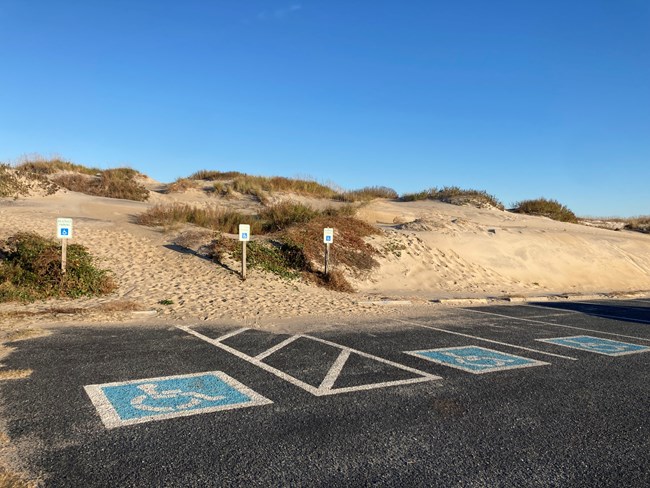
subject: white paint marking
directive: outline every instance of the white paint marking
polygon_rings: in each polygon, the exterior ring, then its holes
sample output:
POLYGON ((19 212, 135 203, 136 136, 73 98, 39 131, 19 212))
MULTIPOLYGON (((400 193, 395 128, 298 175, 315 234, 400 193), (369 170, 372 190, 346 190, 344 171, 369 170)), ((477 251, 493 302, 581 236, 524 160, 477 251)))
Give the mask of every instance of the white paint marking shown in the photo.
POLYGON ((477 340, 509 347, 528 351, 550 356, 576 361, 578 359, 571 357, 557 354, 507 343, 489 339, 462 333, 439 328, 401 319, 393 319, 403 323, 412 325, 454 335, 465 337, 477 340))
POLYGON ((582 313, 574 310, 568 310, 560 308, 558 308, 550 306, 536 305, 528 303, 524 303, 517 305, 519 306, 543 309, 547 311, 563 312, 563 314, 559 314, 559 313, 556 315, 571 314, 577 314, 582 313))
POLYGON ((187 326, 176 326, 178 328, 234 355, 239 358, 256 366, 316 396, 324 396, 357 391, 361 391, 392 386, 411 384, 415 383, 442 379, 441 377, 421 371, 375 356, 322 339, 304 335, 296 335, 294 339, 304 338, 313 340, 324 343, 345 351, 352 352, 371 359, 417 374, 420 377, 409 379, 369 384, 343 388, 331 389, 325 389, 317 388, 267 364, 258 359, 247 355, 214 339, 208 337, 193 330, 187 326))
POLYGON ((178 326, 178 328, 236 356, 243 360, 248 362, 278 377, 315 395, 318 395, 318 389, 302 381, 258 360, 220 342, 197 332, 186 326, 178 326))
POLYGON ((233 337, 247 330, 249 330, 249 328, 240 328, 242 329, 237 329, 217 338, 218 339, 214 339, 215 341, 220 342, 227 339, 231 337, 233 337))
POLYGON ((267 350, 257 355, 254 359, 261 360, 271 355, 289 344, 293 342, 301 336, 295 335, 288 338, 267 350))
POLYGON ((367 353, 323 339, 308 335, 304 335, 304 337, 344 350, 346 350, 370 359, 390 365, 400 369, 408 371, 419 375, 428 377, 431 379, 440 379, 442 378, 407 366, 367 353))
POLYGON ((346 350, 342 350, 336 360, 319 386, 319 390, 331 390, 336 380, 340 374, 346 362, 350 355, 350 351, 346 350))
POLYGON ((223 372, 213 371, 163 377, 151 378, 84 386, 85 391, 96 408, 102 422, 107 429, 143 423, 193 415, 270 404, 274 402, 266 398, 223 372), (243 403, 230 404, 199 409, 180 411, 152 416, 147 416, 131 419, 122 419, 102 390, 105 387, 120 386, 144 382, 156 382, 173 379, 205 376, 209 374, 220 379, 249 398, 251 400, 243 403))
POLYGON ((460 310, 489 315, 516 320, 546 325, 583 331, 626 338, 650 342, 650 339, 633 336, 590 329, 543 321, 516 317, 500 314, 492 312, 488 312, 465 308, 461 308, 460 310))

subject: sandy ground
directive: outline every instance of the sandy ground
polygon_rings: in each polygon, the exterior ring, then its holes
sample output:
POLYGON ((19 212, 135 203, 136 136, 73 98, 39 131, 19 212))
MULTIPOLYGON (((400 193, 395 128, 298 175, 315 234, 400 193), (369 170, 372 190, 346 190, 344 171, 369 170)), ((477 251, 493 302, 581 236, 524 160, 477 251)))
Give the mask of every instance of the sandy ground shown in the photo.
MULTIPOLYGON (((234 320, 252 326, 280 319, 307 317, 320 319, 329 316, 349 317, 393 313, 401 309, 397 307, 367 303, 385 298, 408 299, 420 306, 436 299, 453 297, 532 296, 561 293, 621 292, 650 289, 650 236, 631 232, 618 232, 509 213, 493 209, 479 209, 428 201, 404 203, 379 200, 362 207, 359 216, 382 227, 383 233, 370 240, 380 252, 381 267, 370 275, 352 280, 359 293, 349 294, 332 292, 296 281, 288 281, 258 270, 250 270, 246 282, 240 280, 239 269, 225 268, 201 257, 176 250, 170 246, 180 229, 155 230, 134 224, 134 217, 156 203, 175 201, 205 205, 219 204, 253 212, 260 204, 250 199, 222 199, 195 190, 178 194, 152 193, 151 201, 143 203, 95 197, 69 192, 0 202, 0 237, 6 237, 18 231, 32 231, 54 237, 56 217, 74 218, 74 242, 85 245, 96 258, 99 266, 112 270, 119 285, 117 293, 103 298, 0 305, 0 312, 14 321, 29 323, 75 319, 67 313, 79 308, 96 310, 77 318, 84 321, 108 321, 128 318, 149 319, 154 313, 159 320, 190 321, 234 320), (120 312, 120 303, 135 304, 140 313, 120 312), (160 305, 162 300, 171 300, 173 305, 160 305)), ((323 202, 311 202, 303 197, 303 201, 322 207, 323 202)))

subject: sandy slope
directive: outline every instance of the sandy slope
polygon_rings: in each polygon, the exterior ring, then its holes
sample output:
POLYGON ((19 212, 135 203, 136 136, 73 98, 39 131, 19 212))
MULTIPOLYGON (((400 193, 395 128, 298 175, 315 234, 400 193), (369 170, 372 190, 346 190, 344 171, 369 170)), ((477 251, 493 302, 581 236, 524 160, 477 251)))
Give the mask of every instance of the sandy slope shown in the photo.
MULTIPOLYGON (((168 247, 179 231, 166 233, 133 224, 133 217, 157 202, 180 201, 207 205, 217 203, 253 212, 259 204, 249 199, 221 200, 196 191, 181 194, 152 194, 151 202, 141 203, 102 198, 67 192, 0 203, 0 238, 21 230, 54 236, 56 217, 71 217, 75 220, 74 242, 84 244, 98 259, 98 265, 113 270, 120 288, 113 296, 77 302, 85 307, 108 301, 129 300, 137 303, 144 309, 158 309, 163 316, 188 320, 238 319, 251 324, 271 318, 382 313, 387 309, 357 303, 379 297, 407 296, 431 299, 451 296, 532 295, 543 293, 643 290, 650 290, 650 236, 558 223, 547 219, 516 215, 501 211, 461 207, 431 201, 407 203, 377 201, 362 208, 359 215, 385 229, 383 235, 372 238, 372 243, 381 253, 381 267, 371 275, 355 281, 359 294, 351 295, 332 292, 297 282, 288 282, 261 271, 251 270, 247 282, 241 282, 236 269, 228 269, 191 254, 183 253, 168 247), (171 307, 157 304, 162 300, 173 300, 171 307)), ((52 304, 37 303, 30 305, 1 305, 0 310, 39 310, 52 304)))
POLYGON ((560 223, 546 218, 520 215, 497 210, 455 206, 433 201, 401 203, 377 201, 361 210, 361 215, 368 221, 382 225, 386 230, 390 245, 378 240, 377 245, 392 250, 384 261, 381 272, 357 284, 360 291, 424 296, 439 295, 464 295, 473 296, 507 294, 532 295, 541 293, 604 292, 650 289, 650 236, 631 232, 618 232, 573 224, 560 223))

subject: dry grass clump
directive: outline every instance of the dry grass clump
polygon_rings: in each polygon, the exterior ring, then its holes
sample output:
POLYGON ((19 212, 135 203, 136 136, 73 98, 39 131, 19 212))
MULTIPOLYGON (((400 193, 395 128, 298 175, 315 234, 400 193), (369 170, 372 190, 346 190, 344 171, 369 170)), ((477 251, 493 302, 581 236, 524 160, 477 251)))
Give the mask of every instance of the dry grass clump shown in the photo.
POLYGON ((242 176, 246 176, 245 174, 240 172, 234 171, 223 172, 211 170, 201 170, 196 172, 189 176, 189 179, 194 180, 214 181, 229 180, 242 176))
POLYGON ((542 216, 550 218, 557 221, 575 223, 579 222, 576 215, 569 209, 556 200, 543 198, 534 199, 521 201, 514 204, 512 211, 516 213, 520 213, 529 215, 542 216))
POLYGON ((90 175, 95 175, 101 172, 100 169, 88 167, 57 158, 51 159, 46 159, 37 157, 37 158, 26 160, 16 166, 19 169, 32 173, 44 175, 49 175, 61 172, 72 172, 90 175))
POLYGON ((198 207, 187 204, 176 203, 167 205, 156 205, 136 217, 136 222, 141 225, 150 226, 169 226, 181 223, 187 223, 214 230, 230 233, 238 233, 238 224, 251 224, 251 233, 256 234, 262 232, 262 227, 257 216, 231 210, 227 210, 217 207, 198 207))
POLYGON ((265 232, 272 232, 279 231, 295 224, 300 224, 308 222, 318 216, 321 213, 309 206, 299 203, 291 201, 285 201, 266 208, 259 213, 259 217, 262 222, 262 227, 265 232))
POLYGON ((58 190, 58 186, 40 174, 31 173, 23 169, 15 169, 6 164, 0 164, 0 198, 12 198, 16 199, 22 196, 28 196, 32 190, 39 191, 46 195, 54 194, 58 190))
POLYGON ((4 468, 0 468, 0 488, 34 488, 38 486, 36 482, 32 481, 28 481, 20 474, 7 470, 4 468))
POLYGON ((643 216, 634 218, 625 219, 625 229, 645 233, 650 233, 650 216, 643 216))
MULTIPOLYGON (((29 369, 19 369, 17 370, 0 370, 0 381, 5 380, 11 380, 28 378, 32 374, 33 370, 29 369)), ((0 488, 3 486, 0 483, 0 488)))
POLYGON ((397 199, 398 195, 396 191, 391 188, 383 186, 373 186, 369 187, 366 187, 356 190, 341 192, 334 197, 336 200, 346 202, 364 202, 376 199, 397 199))
POLYGON ((209 229, 232 234, 238 233, 239 224, 250 224, 252 235, 260 235, 280 231, 296 224, 303 224, 322 215, 331 216, 349 216, 354 214, 354 208, 348 205, 337 208, 330 207, 322 211, 315 210, 309 206, 290 201, 285 201, 266 208, 256 215, 242 213, 234 210, 229 210, 217 207, 197 207, 189 204, 177 203, 162 205, 156 205, 136 217, 136 221, 139 225, 168 227, 178 224, 188 223, 209 229))
POLYGON ((503 210, 504 206, 496 197, 482 190, 468 189, 462 189, 456 186, 449 186, 439 189, 434 187, 428 190, 410 194, 405 194, 401 196, 401 201, 414 201, 430 199, 431 200, 437 200, 456 205, 471 205, 479 207, 494 207, 503 210))
POLYGON ((216 181, 215 190, 220 193, 227 192, 226 188, 230 187, 232 191, 258 197, 262 196, 266 193, 279 192, 290 192, 302 195, 314 196, 321 198, 334 198, 338 193, 331 188, 311 180, 300 179, 281 177, 270 177, 249 175, 235 171, 223 172, 217 171, 201 170, 191 175, 188 179, 195 180, 216 181))
POLYGON ((165 191, 167 193, 181 193, 186 191, 192 189, 196 188, 195 183, 191 179, 187 178, 178 178, 177 180, 170 184, 166 186, 165 191))
POLYGON ((71 191, 79 192, 91 195, 111 198, 132 200, 137 201, 146 201, 149 197, 149 191, 142 185, 136 181, 135 177, 140 175, 140 173, 130 168, 117 168, 100 171, 96 176, 90 176, 86 174, 74 173, 64 173, 53 176, 52 180, 59 185, 71 191))
POLYGON ((0 302, 15 301, 30 301, 54 297, 65 297, 74 298, 106 294, 111 292, 117 287, 106 270, 97 269, 92 263, 92 257, 82 245, 74 244, 68 246, 67 263, 67 273, 63 275, 61 269, 61 254, 59 242, 31 233, 20 233, 0 242, 0 302))
POLYGON ((379 265, 374 256, 378 253, 372 246, 365 242, 364 238, 379 232, 375 227, 357 218, 344 216, 320 216, 303 225, 292 226, 281 233, 279 237, 283 242, 290 244, 301 250, 306 262, 319 263, 323 260, 323 228, 330 227, 335 229, 335 243, 331 248, 331 261, 334 266, 341 265, 348 267, 352 271, 359 274, 369 271, 379 265))

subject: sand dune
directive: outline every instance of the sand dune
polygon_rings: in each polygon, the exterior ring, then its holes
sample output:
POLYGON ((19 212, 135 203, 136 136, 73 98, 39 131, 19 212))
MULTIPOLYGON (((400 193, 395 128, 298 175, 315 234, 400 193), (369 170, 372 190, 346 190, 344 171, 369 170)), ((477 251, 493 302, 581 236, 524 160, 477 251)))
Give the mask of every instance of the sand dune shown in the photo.
MULTIPOLYGON (((370 243, 380 251, 381 267, 367 276, 352 278, 357 294, 337 293, 296 281, 288 281, 258 270, 250 270, 248 281, 241 281, 237 269, 228 269, 196 255, 181 252, 171 245, 180 229, 167 233, 136 225, 133 217, 156 203, 175 201, 200 204, 220 204, 254 212, 261 204, 248 198, 226 200, 192 191, 180 194, 153 193, 150 202, 143 203, 96 197, 61 191, 56 194, 3 202, 0 206, 0 238, 20 231, 32 231, 54 237, 56 217, 72 217, 75 222, 74 242, 85 245, 97 259, 99 265, 113 271, 120 288, 110 297, 74 301, 77 306, 90 307, 115 300, 130 300, 144 310, 157 309, 160 316, 175 320, 206 320, 235 319, 252 324, 275 318, 342 315, 385 313, 388 308, 359 303, 375 300, 379 297, 410 297, 424 303, 432 299, 448 297, 477 297, 507 295, 537 295, 551 293, 650 290, 650 236, 561 223, 544 218, 519 215, 493 209, 479 209, 429 201, 404 203, 379 200, 362 207, 358 215, 382 229, 382 234, 371 238, 370 243), (160 305, 160 300, 172 300, 173 305, 160 305)), ((49 307, 50 303, 1 305, 0 310, 37 310, 49 307)))

